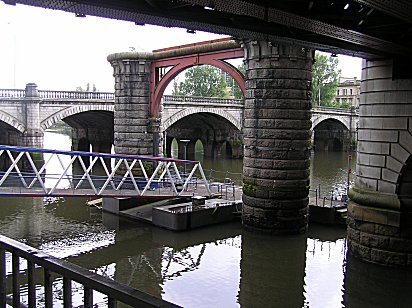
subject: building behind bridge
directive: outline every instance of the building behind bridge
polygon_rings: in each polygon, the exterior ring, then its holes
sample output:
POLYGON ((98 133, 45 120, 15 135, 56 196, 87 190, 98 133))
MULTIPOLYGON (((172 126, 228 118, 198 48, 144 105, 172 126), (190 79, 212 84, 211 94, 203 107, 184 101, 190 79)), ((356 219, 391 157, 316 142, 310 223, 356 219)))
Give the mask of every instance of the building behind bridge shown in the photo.
POLYGON ((356 77, 350 78, 344 77, 340 77, 339 79, 339 83, 336 94, 336 102, 340 103, 350 103, 352 107, 359 108, 360 94, 360 79, 359 81, 356 77))

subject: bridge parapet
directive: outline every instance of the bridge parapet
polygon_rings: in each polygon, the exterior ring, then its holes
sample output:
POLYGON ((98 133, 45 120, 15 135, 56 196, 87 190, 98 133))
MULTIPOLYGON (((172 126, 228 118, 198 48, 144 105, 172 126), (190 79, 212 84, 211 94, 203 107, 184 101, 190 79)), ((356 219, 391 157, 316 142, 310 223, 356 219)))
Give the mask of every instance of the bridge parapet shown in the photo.
POLYGON ((243 106, 244 104, 244 100, 242 99, 229 98, 209 97, 190 96, 168 95, 164 95, 162 99, 162 102, 167 104, 168 103, 199 103, 204 104, 206 103, 216 105, 239 105, 243 106))
POLYGON ((91 100, 89 99, 96 100, 113 100, 114 102, 114 93, 110 92, 91 92, 69 91, 57 91, 43 90, 39 90, 39 97, 43 98, 52 99, 86 99, 91 100))
POLYGON ((23 89, 0 89, 0 97, 5 98, 21 98, 25 97, 25 90, 23 89))
POLYGON ((352 112, 351 109, 352 108, 342 108, 330 107, 314 106, 316 107, 312 107, 312 112, 325 113, 329 113, 344 114, 351 115, 351 114, 359 116, 359 110, 355 109, 354 108, 352 112))

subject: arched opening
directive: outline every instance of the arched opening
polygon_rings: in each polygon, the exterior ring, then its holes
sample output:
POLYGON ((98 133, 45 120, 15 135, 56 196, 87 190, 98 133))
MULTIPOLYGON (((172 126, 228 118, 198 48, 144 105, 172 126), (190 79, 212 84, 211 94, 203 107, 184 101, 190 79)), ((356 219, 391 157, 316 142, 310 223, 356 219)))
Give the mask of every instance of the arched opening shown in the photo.
POLYGON ((328 119, 321 122, 315 126, 314 130, 314 135, 313 146, 316 151, 339 151, 348 150, 350 146, 350 133, 344 124, 337 120, 333 119, 328 119))
POLYGON ((204 155, 204 149, 203 142, 199 139, 198 139, 195 144, 195 160, 199 160, 199 161, 203 159, 204 155))
MULTIPOLYGON (((20 132, 15 128, 8 124, 2 121, 0 121, 0 144, 6 145, 19 146, 23 144, 22 137, 21 132, 20 132)), ((2 154, 4 155, 1 155, 0 166, 0 170, 2 171, 6 171, 9 166, 10 166, 11 162, 10 158, 6 155, 2 154)), ((21 163, 19 166, 21 167, 21 163)))
POLYGON ((231 144, 229 143, 231 142, 226 141, 225 144, 225 156, 230 158, 234 155, 231 153, 233 153, 231 144))
MULTIPOLYGON (((244 76, 240 70, 229 63, 224 61, 224 59, 228 59, 227 55, 223 56, 215 55, 216 58, 206 57, 205 57, 198 54, 187 57, 183 57, 179 59, 170 60, 164 59, 158 62, 154 61, 152 64, 152 76, 150 106, 150 115, 157 118, 159 114, 161 99, 167 87, 178 74, 191 67, 202 65, 207 65, 218 68, 234 79, 239 87, 243 95, 245 94, 245 89, 244 76), (162 76, 161 80, 158 76, 162 76), (168 68, 167 72, 164 71, 168 68)), ((243 57, 243 51, 239 51, 230 58, 243 57)))
POLYGON ((95 152, 106 153, 110 153, 114 142, 114 114, 110 111, 88 111, 70 115, 62 120, 72 128, 72 150, 86 151, 88 152, 92 150, 95 152), (85 145, 83 139, 87 139, 91 147, 85 145))
POLYGON ((175 122, 166 130, 167 144, 171 144, 171 151, 172 157, 176 157, 173 151, 179 147, 179 151, 176 155, 183 158, 180 151, 184 149, 179 146, 178 141, 183 140, 190 140, 187 144, 187 159, 194 159, 199 151, 199 141, 202 146, 203 157, 215 157, 224 155, 225 158, 227 154, 232 155, 233 152, 231 143, 238 140, 241 132, 228 120, 217 114, 204 112, 199 112, 188 115, 175 122))
POLYGON ((171 139, 170 146, 171 148, 170 153, 171 153, 170 157, 173 158, 178 158, 179 151, 178 150, 178 144, 177 139, 172 137, 167 137, 171 139))
POLYGON ((399 180, 398 191, 398 196, 400 200, 402 209, 408 209, 412 208, 412 156, 410 156, 406 163, 407 164, 403 166, 399 180))

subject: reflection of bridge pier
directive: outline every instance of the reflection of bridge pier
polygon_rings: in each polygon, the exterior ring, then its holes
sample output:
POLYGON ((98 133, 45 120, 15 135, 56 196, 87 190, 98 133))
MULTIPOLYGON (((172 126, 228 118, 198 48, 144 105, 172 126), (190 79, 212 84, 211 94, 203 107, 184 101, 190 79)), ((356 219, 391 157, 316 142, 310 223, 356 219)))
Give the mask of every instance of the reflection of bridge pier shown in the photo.
POLYGON ((241 275, 239 297, 239 302, 242 307, 304 307, 304 283, 307 239, 305 235, 281 237, 270 237, 249 233, 251 232, 242 232, 242 241, 241 264, 240 263, 241 275))

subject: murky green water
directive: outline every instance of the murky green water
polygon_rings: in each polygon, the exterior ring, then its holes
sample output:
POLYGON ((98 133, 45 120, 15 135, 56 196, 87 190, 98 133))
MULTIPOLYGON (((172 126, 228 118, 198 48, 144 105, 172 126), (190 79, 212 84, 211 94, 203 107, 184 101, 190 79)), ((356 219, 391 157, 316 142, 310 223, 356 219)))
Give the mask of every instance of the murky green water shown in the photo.
MULTIPOLYGON (((30 245, 138 289, 186 307, 410 307, 410 292, 412 285, 412 273, 368 264, 346 256, 346 228, 311 224, 307 234, 298 236, 263 236, 243 231, 240 222, 225 224, 179 233, 169 231, 136 222, 128 221, 85 205, 86 198, 73 198, 44 205, 42 198, 2 198, 0 210, 0 234, 22 241, 30 245)), ((312 158, 312 182, 317 186, 320 182, 325 191, 331 190, 334 183, 347 181, 347 154, 316 154, 312 158)), ((82 290, 74 288, 75 296, 73 306, 81 306, 82 290)), ((53 144, 56 137, 48 133, 46 145, 53 144)), ((56 280, 55 289, 61 285, 61 280, 56 280)), ((100 297, 95 295, 97 302, 100 297)))

